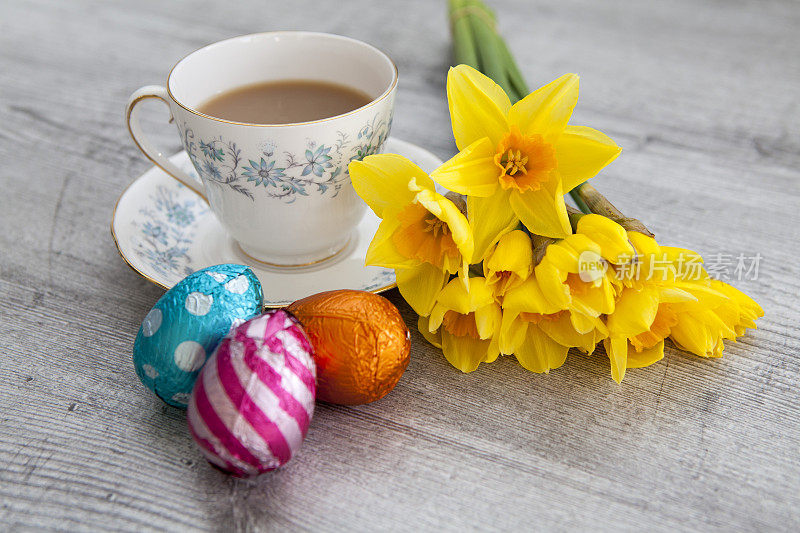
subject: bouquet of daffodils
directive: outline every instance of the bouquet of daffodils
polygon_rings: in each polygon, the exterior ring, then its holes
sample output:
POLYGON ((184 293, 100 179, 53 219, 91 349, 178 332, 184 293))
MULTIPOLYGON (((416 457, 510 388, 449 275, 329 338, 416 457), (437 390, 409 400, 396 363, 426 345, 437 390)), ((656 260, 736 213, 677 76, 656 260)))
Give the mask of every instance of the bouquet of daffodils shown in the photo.
POLYGON ((447 94, 454 137, 459 153, 429 175, 403 156, 392 154, 373 155, 350 163, 349 172, 356 191, 382 220, 368 251, 366 263, 395 269, 399 291, 419 316, 418 330, 457 368, 466 373, 497 359, 500 354, 513 355, 525 369, 542 373, 562 366, 571 348, 590 355, 601 342, 609 359, 612 378, 620 383, 627 369, 648 366, 663 358, 666 338, 682 349, 702 357, 721 357, 724 339, 734 340, 764 314, 759 305, 741 291, 708 275, 697 252, 659 244, 640 221, 624 216, 587 182, 618 156, 622 149, 605 134, 589 127, 568 124, 578 98, 578 76, 569 73, 530 93, 503 40, 496 34, 493 14, 478 0, 450 0, 450 13, 456 63, 447 76, 447 94), (569 193, 581 211, 567 207, 564 194, 569 193), (446 197, 436 192, 436 183, 451 191, 446 197))

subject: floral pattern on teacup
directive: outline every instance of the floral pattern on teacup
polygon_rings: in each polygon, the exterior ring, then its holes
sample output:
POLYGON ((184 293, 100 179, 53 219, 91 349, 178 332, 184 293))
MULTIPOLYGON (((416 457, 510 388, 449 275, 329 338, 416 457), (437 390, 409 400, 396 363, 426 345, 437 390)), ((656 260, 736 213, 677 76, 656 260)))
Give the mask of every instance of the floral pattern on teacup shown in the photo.
POLYGON ((354 160, 360 160, 369 155, 376 153, 388 136, 391 128, 392 116, 385 118, 382 113, 378 113, 360 129, 355 139, 338 130, 336 141, 330 145, 311 139, 307 139, 305 150, 300 154, 287 151, 277 154, 275 141, 267 140, 262 144, 261 153, 244 155, 235 142, 220 137, 207 139, 196 138, 193 130, 185 122, 179 129, 184 146, 195 168, 208 184, 220 187, 226 187, 253 200, 257 194, 265 194, 269 197, 292 203, 300 196, 321 195, 337 196, 342 187, 349 179, 347 165, 354 160))

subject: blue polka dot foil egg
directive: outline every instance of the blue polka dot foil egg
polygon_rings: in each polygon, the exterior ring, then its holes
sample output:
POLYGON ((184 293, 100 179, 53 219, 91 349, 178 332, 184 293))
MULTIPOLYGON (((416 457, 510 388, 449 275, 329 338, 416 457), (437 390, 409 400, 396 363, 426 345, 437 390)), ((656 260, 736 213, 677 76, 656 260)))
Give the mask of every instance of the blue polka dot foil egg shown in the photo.
POLYGON ((186 408, 195 380, 206 360, 230 330, 260 313, 262 308, 263 296, 261 283, 249 267, 236 264, 224 264, 206 268, 189 275, 164 294, 145 317, 134 342, 133 355, 135 370, 143 384, 169 405, 186 408))

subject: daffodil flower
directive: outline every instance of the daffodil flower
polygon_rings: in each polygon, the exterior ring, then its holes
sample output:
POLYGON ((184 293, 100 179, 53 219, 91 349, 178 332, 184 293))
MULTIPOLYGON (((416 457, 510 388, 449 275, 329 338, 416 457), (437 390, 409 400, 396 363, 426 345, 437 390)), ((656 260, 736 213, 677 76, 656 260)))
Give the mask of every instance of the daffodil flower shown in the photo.
POLYGON ((523 283, 533 273, 533 265, 532 244, 530 238, 524 231, 515 230, 502 236, 497 243, 489 252, 483 262, 483 269, 487 284, 492 288, 495 298, 500 302, 505 293, 523 283))
POLYGON ((629 232, 629 236, 638 253, 637 259, 641 267, 636 277, 620 276, 622 286, 614 313, 607 318, 609 338, 604 341, 612 365, 612 377, 619 382, 625 376, 625 369, 647 366, 664 357, 664 339, 669 338, 680 348, 702 357, 721 357, 724 348, 723 339, 734 340, 748 328, 755 327, 755 319, 764 314, 761 308, 750 298, 729 285, 710 278, 702 267, 699 255, 691 250, 659 246, 655 240, 638 232, 629 232), (694 264, 697 268, 687 268, 687 264, 694 264))
POLYGON ((637 232, 628 232, 628 237, 635 249, 632 261, 613 266, 609 271, 618 283, 618 291, 613 312, 608 314, 605 321, 610 335, 603 341, 611 366, 612 378, 619 384, 624 377, 627 368, 637 368, 647 366, 663 358, 664 350, 663 339, 656 342, 642 342, 637 345, 632 345, 631 340, 649 331, 656 318, 660 302, 671 301, 674 294, 674 301, 693 300, 692 296, 682 291, 674 290, 675 270, 672 264, 663 262, 663 255, 657 242, 652 238, 637 232), (659 260, 663 263, 656 269, 659 260))
POLYGON ((764 311, 758 303, 746 294, 732 286, 719 280, 710 280, 711 288, 720 292, 728 297, 730 303, 727 310, 714 310, 734 331, 734 335, 731 340, 743 335, 747 329, 757 329, 755 320, 765 315, 764 311))
POLYGON ((507 94, 489 78, 467 65, 459 65, 450 69, 447 81, 447 92, 453 131, 459 153, 432 174, 433 179, 448 189, 468 196, 468 210, 475 239, 477 262, 502 233, 510 231, 519 219, 533 233, 554 238, 564 238, 572 232, 562 195, 593 176, 620 154, 620 148, 604 134, 591 128, 567 125, 578 97, 578 75, 566 74, 512 105, 507 94))
MULTIPOLYGON (((711 309, 720 306, 727 298, 721 293, 712 289, 708 276, 703 268, 700 256, 689 250, 658 246, 662 260, 670 263, 670 274, 667 285, 662 284, 657 309, 652 322, 647 330, 629 338, 627 348, 627 368, 646 366, 661 359, 663 355, 663 341, 674 333, 681 339, 685 336, 694 353, 705 356, 712 353, 721 353, 722 343, 710 340, 701 321, 697 320, 694 315, 705 316, 711 309), (692 277, 682 263, 694 262, 699 266, 692 277)), ((652 239, 639 239, 639 246, 649 247, 652 239)), ((645 285, 640 284, 635 289, 650 291, 645 285)), ((673 337, 673 342, 679 343, 673 337)))
POLYGON ((693 298, 679 299, 662 299, 658 306, 654 319, 648 330, 635 336, 628 338, 627 355, 627 368, 632 368, 631 360, 638 361, 638 366, 646 366, 661 359, 663 355, 663 340, 669 337, 677 345, 683 349, 704 357, 721 357, 723 348, 722 337, 730 338, 735 332, 719 318, 713 310, 725 305, 728 298, 721 293, 709 288, 706 282, 687 282, 680 284, 683 290, 693 298))
MULTIPOLYGON (((675 281, 675 288, 691 295, 694 299, 670 300, 660 302, 655 318, 649 330, 630 339, 628 359, 631 357, 630 347, 635 349, 634 357, 640 357, 637 353, 654 346, 658 342, 668 337, 681 349, 702 357, 721 357, 724 349, 723 340, 734 340, 745 333, 746 328, 756 328, 755 320, 764 314, 759 305, 747 295, 722 281, 710 279, 705 271, 701 269, 698 277, 690 279, 680 278, 675 281)), ((697 254, 686 250, 690 254, 697 254)))
POLYGON ((556 305, 545 297, 535 278, 531 277, 517 287, 508 291, 503 300, 503 316, 499 341, 499 350, 505 354, 514 354, 521 366, 533 372, 544 373, 561 366, 564 362, 571 347, 576 347, 587 353, 591 353, 598 342, 608 333, 600 318, 593 319, 594 326, 581 333, 577 332, 570 317, 570 312, 556 305))
POLYGON ((649 365, 663 357, 663 336, 652 342, 642 337, 640 343, 631 349, 631 340, 650 331, 654 323, 660 302, 693 300, 692 296, 674 286, 675 270, 671 264, 657 268, 657 260, 661 255, 659 246, 653 239, 636 232, 627 232, 619 224, 599 215, 590 214, 580 217, 576 225, 576 233, 548 246, 543 259, 535 269, 535 279, 544 297, 558 308, 569 310, 570 323, 576 335, 584 335, 582 346, 576 338, 564 337, 566 344, 587 350, 594 347, 591 342, 603 341, 611 363, 612 377, 619 382, 624 377, 625 369, 649 365), (644 278, 637 275, 644 273, 644 278))
POLYGON ((614 312, 616 291, 614 283, 614 277, 610 274, 609 261, 602 256, 603 248, 587 235, 577 232, 558 242, 548 245, 544 257, 534 269, 535 277, 544 296, 560 309, 570 310, 570 318, 576 331, 580 333, 590 332, 596 325, 596 318, 614 312))
POLYGON ((619 300, 614 314, 608 317, 606 322, 610 333, 603 341, 611 366, 612 377, 618 384, 622 381, 628 368, 640 368, 648 366, 662 359, 664 355, 664 340, 675 324, 675 315, 667 303, 679 303, 680 300, 673 302, 665 298, 660 306, 657 302, 654 311, 648 307, 637 308, 641 303, 647 305, 651 302, 645 300, 642 294, 634 289, 627 289, 619 300))
POLYGON ((473 253, 473 240, 467 219, 453 202, 436 192, 434 183, 426 173, 406 158, 395 154, 370 155, 362 161, 352 161, 348 167, 354 189, 382 221, 367 251, 365 264, 382 266, 395 269, 398 288, 405 299, 419 315, 425 316, 430 313, 437 295, 452 274, 460 273, 462 285, 466 285, 468 262, 473 253))
POLYGON ((423 335, 436 346, 441 347, 447 361, 463 372, 472 372, 483 362, 493 362, 499 356, 498 338, 501 322, 501 308, 495 301, 491 288, 487 284, 484 277, 470 277, 468 288, 458 279, 454 279, 445 286, 437 296, 435 305, 429 317, 420 317, 419 328, 423 335))

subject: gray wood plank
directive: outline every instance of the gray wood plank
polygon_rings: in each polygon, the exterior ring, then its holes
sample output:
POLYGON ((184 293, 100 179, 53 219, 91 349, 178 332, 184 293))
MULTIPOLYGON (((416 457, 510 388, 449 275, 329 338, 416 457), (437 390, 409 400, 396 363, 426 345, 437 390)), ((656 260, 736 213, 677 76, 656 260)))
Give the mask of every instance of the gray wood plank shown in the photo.
MULTIPOLYGON (((341 2, 130 2, 16 0, 0 3, 0 324, 0 519, 1 529, 236 530, 510 529, 795 530, 800 528, 799 297, 800 177, 800 8, 794 1, 625 2, 494 0, 501 27, 533 87, 569 70, 580 73, 582 94, 572 122, 605 130, 625 148, 623 156, 594 183, 627 214, 642 218, 664 243, 691 247, 703 253, 763 254, 759 279, 733 282, 761 302, 766 312, 757 330, 728 347, 723 360, 701 360, 669 347, 664 362, 628 373, 621 387, 611 381, 605 357, 571 354, 566 365, 546 377, 525 372, 510 358, 461 375, 414 332, 411 364, 394 392, 378 403, 352 408, 320 405, 301 454, 283 469, 251 481, 233 480, 208 467, 187 435, 183 415, 149 394, 136 379, 129 352, 140 321, 162 292, 132 272, 118 257, 107 228, 114 202, 126 185, 150 166, 128 137, 121 115, 127 95, 140 85, 161 82, 177 58, 206 43, 238 34, 275 29, 306 29, 346 34, 375 44, 393 56, 402 73, 393 134, 425 146, 445 159, 454 152, 443 89, 449 57, 449 37, 443 3, 414 0, 396 6, 364 0, 341 2)), ((166 151, 178 151, 177 136, 163 124, 164 110, 154 106, 147 125, 166 151)), ((395 290, 387 293, 411 326, 417 321, 395 290)))

